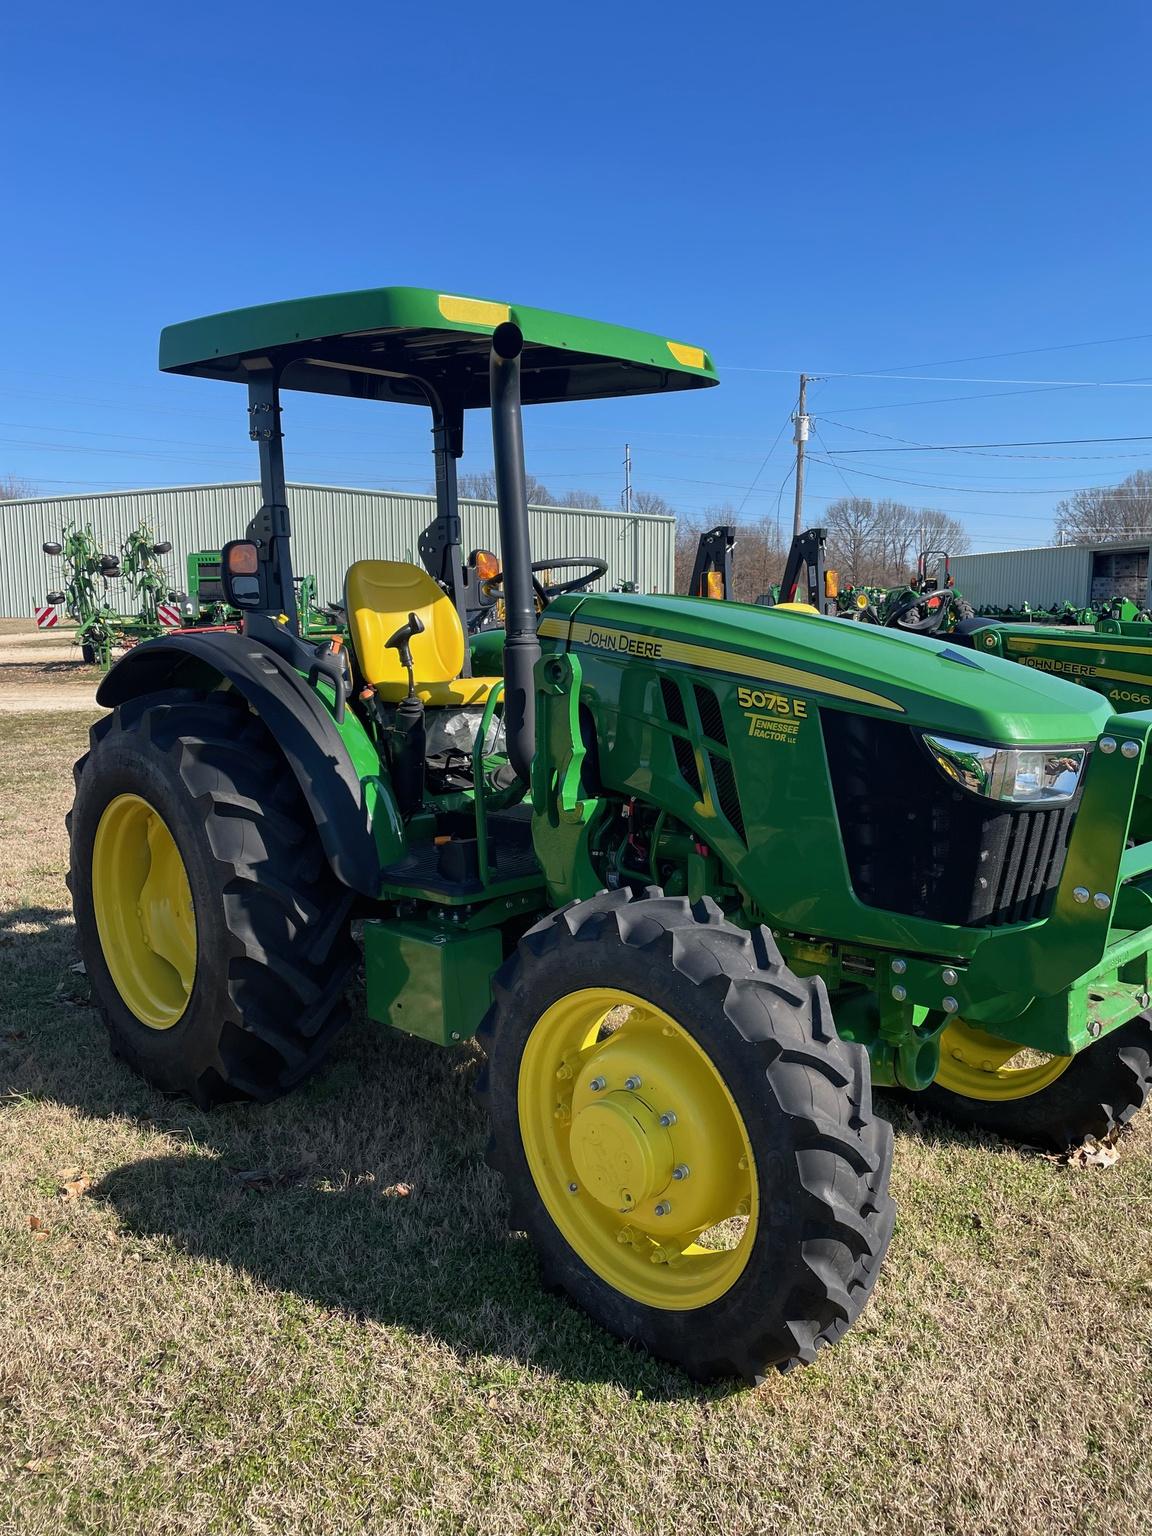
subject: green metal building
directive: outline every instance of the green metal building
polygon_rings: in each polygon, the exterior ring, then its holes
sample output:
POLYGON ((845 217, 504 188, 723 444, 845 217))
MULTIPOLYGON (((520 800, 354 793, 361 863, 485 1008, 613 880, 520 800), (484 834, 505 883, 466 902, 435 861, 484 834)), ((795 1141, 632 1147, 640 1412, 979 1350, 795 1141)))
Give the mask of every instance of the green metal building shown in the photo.
POLYGON ((1143 608, 1150 605, 1150 543, 1145 540, 1040 547, 956 556, 951 565, 957 589, 975 606, 1017 607, 1026 601, 1036 608, 1067 602, 1077 608, 1095 607, 1117 595, 1129 598, 1143 608))
MULTIPOLYGON (((184 589, 186 554, 242 535, 260 503, 259 483, 247 481, 0 502, 0 536, 5 557, 0 562, 0 617, 28 617, 56 581, 56 564, 42 552, 43 542, 58 538, 62 527, 71 522, 94 527, 108 552, 116 552, 127 533, 144 521, 173 546, 170 562, 174 588, 184 589)), ((293 518, 294 563, 298 572, 315 572, 321 601, 339 599, 346 568, 352 559, 374 557, 419 562, 416 541, 436 514, 434 495, 291 483, 287 486, 293 518)), ((537 506, 530 509, 533 548, 555 558, 590 555, 607 561, 608 574, 601 586, 634 580, 643 591, 672 591, 674 580, 675 521, 672 517, 605 510, 537 506)), ((497 544, 495 503, 460 500, 465 547, 493 547, 497 544)), ((110 601, 121 608, 119 583, 110 583, 110 601)))

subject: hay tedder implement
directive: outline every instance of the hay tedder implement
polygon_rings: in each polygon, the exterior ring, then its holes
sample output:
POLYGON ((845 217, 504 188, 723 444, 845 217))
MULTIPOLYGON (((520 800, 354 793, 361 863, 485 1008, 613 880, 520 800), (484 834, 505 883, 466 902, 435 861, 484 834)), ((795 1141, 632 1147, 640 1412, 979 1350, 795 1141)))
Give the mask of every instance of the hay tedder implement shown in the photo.
POLYGON ((514 1225, 533 1239, 545 1277, 612 1331, 708 1379, 806 1363, 853 1324, 873 1289, 893 1226, 890 1128, 872 1109, 873 1082, 916 1094, 958 1121, 1055 1147, 1120 1128, 1144 1101, 1152 1074, 1152 837, 1145 771, 1152 712, 1117 713, 1102 696, 986 652, 804 610, 587 590, 597 573, 564 571, 529 548, 521 406, 698 389, 717 382, 707 353, 677 340, 503 303, 396 287, 261 306, 170 327, 160 341, 163 370, 242 385, 260 455, 263 505, 246 532, 222 550, 223 599, 244 616, 242 631, 173 632, 134 647, 108 674, 70 817, 72 891, 83 960, 118 1053, 155 1084, 198 1100, 269 1099, 299 1085, 333 1049, 362 958, 368 1018, 446 1048, 476 1037, 486 1058, 477 1084, 514 1225), (438 505, 436 571, 348 554, 345 645, 299 632, 279 408, 284 389, 425 407, 432 419, 438 505), (498 492, 504 633, 488 631, 480 671, 467 638, 482 567, 463 556, 455 480, 467 417, 489 412, 498 492))
POLYGON ((42 551, 57 564, 58 589, 48 592, 44 608, 37 610, 37 623, 42 625, 40 612, 62 610, 76 625, 74 637, 85 662, 110 667, 114 651, 128 648, 180 624, 182 594, 172 591, 163 558, 171 553, 172 544, 158 540, 153 530, 143 523, 128 534, 118 555, 104 553, 101 541, 90 526, 67 525, 58 540, 44 542, 42 551), (123 579, 138 606, 135 615, 123 615, 112 601, 112 583, 123 579))

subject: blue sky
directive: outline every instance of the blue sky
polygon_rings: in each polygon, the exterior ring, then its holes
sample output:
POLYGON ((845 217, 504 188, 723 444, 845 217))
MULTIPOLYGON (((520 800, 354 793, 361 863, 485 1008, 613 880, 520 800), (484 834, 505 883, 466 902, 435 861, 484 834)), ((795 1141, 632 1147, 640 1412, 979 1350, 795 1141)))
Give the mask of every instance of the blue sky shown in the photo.
MULTIPOLYGON (((810 392, 819 435, 809 473, 808 521, 845 489, 946 508, 961 517, 978 549, 1045 541, 1060 495, 1152 464, 1152 441, 961 453, 893 452, 899 446, 1152 435, 1147 7, 1136 4, 824 4, 817 7, 682 4, 306 4, 88 7, 66 2, 48 9, 14 4, 0 28, 5 83, 2 175, 7 217, 0 249, 0 474, 22 475, 49 493, 254 476, 239 391, 155 372, 156 338, 163 323, 253 302, 397 282, 530 303, 648 328, 711 348, 722 387, 682 397, 540 409, 528 415, 529 468, 556 489, 581 486, 616 499, 625 439, 632 443, 636 480, 695 517, 727 501, 752 518, 790 509, 788 430, 797 372, 914 374, 914 378, 827 378, 810 392), (1142 388, 1040 387, 1045 380, 1138 381, 1142 388)), ((427 488, 423 414, 294 397, 286 421, 289 474, 304 480, 427 488)), ((485 465, 485 424, 476 418, 465 468, 485 465)))

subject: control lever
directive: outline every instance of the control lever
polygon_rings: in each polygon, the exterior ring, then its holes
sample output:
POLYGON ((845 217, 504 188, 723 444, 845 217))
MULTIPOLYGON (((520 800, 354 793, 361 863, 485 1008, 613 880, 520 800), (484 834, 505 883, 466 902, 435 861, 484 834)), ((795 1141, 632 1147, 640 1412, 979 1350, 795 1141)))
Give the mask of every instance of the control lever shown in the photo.
POLYGON ((393 788, 401 814, 406 817, 419 809, 423 802, 425 772, 426 740, 424 705, 415 689, 411 642, 413 637, 424 632, 425 625, 415 612, 409 614, 407 623, 399 628, 386 642, 386 647, 396 649, 407 672, 408 694, 396 706, 388 732, 388 751, 393 788))
POLYGON ((415 697, 414 668, 411 652, 411 641, 414 636, 423 633, 425 629, 424 623, 415 612, 409 612, 407 623, 403 625, 385 642, 386 648, 397 649, 402 665, 406 668, 408 684, 408 698, 415 697))

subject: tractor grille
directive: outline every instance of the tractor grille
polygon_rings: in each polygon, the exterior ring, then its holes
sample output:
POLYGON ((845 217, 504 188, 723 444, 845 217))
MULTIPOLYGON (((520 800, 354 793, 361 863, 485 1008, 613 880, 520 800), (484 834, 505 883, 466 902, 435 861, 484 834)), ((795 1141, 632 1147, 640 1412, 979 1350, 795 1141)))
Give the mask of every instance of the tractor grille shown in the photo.
POLYGON ((854 893, 866 905, 945 923, 985 928, 1046 917, 1060 878, 1080 794, 1061 808, 1009 807, 951 787, 911 728, 901 724, 833 711, 820 712, 842 840, 854 893))

